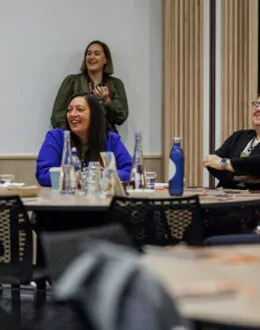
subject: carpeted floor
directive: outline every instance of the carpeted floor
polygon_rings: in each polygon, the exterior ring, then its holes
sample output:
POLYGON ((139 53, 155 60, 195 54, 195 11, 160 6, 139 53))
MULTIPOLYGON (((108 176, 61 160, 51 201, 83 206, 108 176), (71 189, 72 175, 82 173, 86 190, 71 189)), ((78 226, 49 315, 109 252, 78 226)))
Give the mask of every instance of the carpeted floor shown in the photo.
POLYGON ((77 316, 71 308, 67 305, 58 306, 53 304, 52 297, 52 292, 50 288, 46 291, 38 291, 38 295, 36 295, 36 290, 31 286, 25 286, 21 288, 20 303, 19 300, 18 290, 11 290, 9 286, 0 290, 0 330, 77 330, 90 330, 82 326, 77 316))
MULTIPOLYGON (((21 287, 21 300, 19 304, 19 296, 17 290, 11 290, 10 287, 4 287, 0 292, 0 330, 84 330, 91 330, 85 326, 82 326, 78 316, 69 305, 64 305, 58 306, 53 304, 52 297, 52 292, 50 288, 45 292, 43 290, 36 295, 36 290, 31 286, 21 287)), ((245 327, 243 328, 220 325, 213 325, 197 322, 195 322, 193 330, 248 330, 249 328, 245 327)))
POLYGON ((35 329, 35 325, 42 317, 44 311, 44 307, 50 304, 51 298, 51 290, 47 290, 46 294, 42 290, 38 295, 36 300, 36 290, 31 286, 22 287, 21 292, 21 299, 19 304, 19 290, 12 290, 9 286, 1 288, 0 305, 0 330, 9 330, 23 329, 28 330, 35 329))

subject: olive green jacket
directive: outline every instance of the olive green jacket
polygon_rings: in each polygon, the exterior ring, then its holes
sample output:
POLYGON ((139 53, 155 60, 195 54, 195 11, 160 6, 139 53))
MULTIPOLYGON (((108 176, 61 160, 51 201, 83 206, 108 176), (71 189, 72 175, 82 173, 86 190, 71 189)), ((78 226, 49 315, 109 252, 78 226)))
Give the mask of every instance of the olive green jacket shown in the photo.
MULTIPOLYGON (((53 128, 63 128, 65 123, 65 116, 70 98, 75 94, 81 92, 88 92, 89 90, 88 84, 86 80, 84 75, 82 74, 75 74, 67 76, 62 83, 60 87, 54 103, 53 109, 51 117, 51 123, 53 128)), ((106 80, 110 90, 110 97, 111 101, 108 105, 104 105, 108 122, 112 128, 112 130, 116 131, 115 125, 121 125, 127 119, 128 115, 128 104, 125 89, 123 83, 120 79, 111 76, 107 76, 106 80)))

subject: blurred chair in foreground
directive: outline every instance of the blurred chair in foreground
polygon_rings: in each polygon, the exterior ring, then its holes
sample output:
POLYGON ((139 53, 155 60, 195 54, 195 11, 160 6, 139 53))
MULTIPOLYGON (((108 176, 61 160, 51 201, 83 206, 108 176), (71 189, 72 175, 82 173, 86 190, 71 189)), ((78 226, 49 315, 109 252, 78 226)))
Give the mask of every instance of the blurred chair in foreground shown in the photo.
POLYGON ((41 235, 45 257, 46 258, 48 271, 52 279, 55 281, 64 270, 70 262, 76 258, 81 253, 84 248, 84 244, 94 239, 109 241, 122 246, 134 247, 133 243, 130 238, 121 225, 117 224, 107 225, 94 228, 60 232, 46 232, 41 235))
POLYGON ((59 312, 72 311, 70 320, 76 322, 70 324, 70 330, 80 329, 95 330, 119 330, 148 329, 152 330, 179 329, 187 330, 191 328, 186 320, 179 314, 174 302, 160 282, 139 263, 136 252, 130 248, 98 240, 92 240, 85 244, 86 251, 81 253, 77 258, 70 263, 53 287, 53 293, 56 304, 52 307, 55 311, 55 320, 49 312, 49 322, 45 323, 45 328, 51 329, 62 329, 57 326, 57 319, 62 323, 63 317, 59 312))

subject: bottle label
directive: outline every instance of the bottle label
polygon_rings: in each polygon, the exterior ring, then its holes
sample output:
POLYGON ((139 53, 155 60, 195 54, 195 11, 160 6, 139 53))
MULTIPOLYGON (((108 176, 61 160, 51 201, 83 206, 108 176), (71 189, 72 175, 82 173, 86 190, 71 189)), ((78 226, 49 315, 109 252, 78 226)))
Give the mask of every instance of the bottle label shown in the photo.
POLYGON ((176 170, 177 171, 175 163, 170 159, 169 160, 169 165, 168 174, 169 180, 173 179, 176 174, 176 170))

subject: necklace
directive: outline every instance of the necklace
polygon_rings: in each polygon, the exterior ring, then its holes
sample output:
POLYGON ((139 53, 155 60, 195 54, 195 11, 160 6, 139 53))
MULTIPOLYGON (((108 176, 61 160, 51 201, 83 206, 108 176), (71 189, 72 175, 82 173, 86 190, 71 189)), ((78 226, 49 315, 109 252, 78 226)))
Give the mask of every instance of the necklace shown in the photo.
POLYGON ((93 93, 93 90, 97 87, 106 85, 104 84, 106 83, 102 80, 99 82, 95 84, 94 81, 90 79, 88 83, 89 92, 92 93, 93 93))
POLYGON ((81 169, 83 170, 85 166, 84 157, 84 153, 81 154, 81 160, 80 158, 81 164, 81 169))
POLYGON ((87 151, 88 151, 88 146, 82 146, 81 159, 80 158, 81 162, 81 165, 82 171, 86 165, 85 159, 87 151))
POLYGON ((260 141, 257 140, 255 136, 252 140, 248 149, 248 153, 251 153, 258 144, 260 141))

